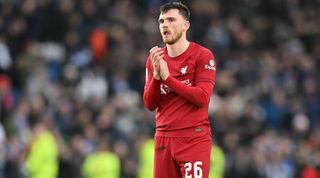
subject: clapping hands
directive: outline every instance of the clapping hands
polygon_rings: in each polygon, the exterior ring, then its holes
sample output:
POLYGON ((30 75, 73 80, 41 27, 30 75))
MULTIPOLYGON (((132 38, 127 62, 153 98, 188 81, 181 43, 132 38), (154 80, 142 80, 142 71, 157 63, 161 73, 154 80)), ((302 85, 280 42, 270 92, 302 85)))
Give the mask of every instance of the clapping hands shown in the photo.
POLYGON ((166 80, 169 76, 170 74, 167 63, 164 59, 164 49, 157 46, 154 46, 154 47, 150 49, 150 56, 153 67, 154 70, 153 75, 156 80, 161 80, 159 79, 166 80))

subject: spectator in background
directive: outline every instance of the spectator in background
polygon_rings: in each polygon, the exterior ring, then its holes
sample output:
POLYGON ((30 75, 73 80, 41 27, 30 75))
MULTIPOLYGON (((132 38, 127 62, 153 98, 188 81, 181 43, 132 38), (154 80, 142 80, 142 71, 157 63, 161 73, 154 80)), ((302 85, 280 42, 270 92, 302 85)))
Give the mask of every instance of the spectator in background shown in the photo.
POLYGON ((25 165, 28 177, 33 178, 44 178, 42 177, 51 178, 57 178, 58 176, 58 147, 54 136, 44 121, 40 120, 41 121, 35 121, 32 126, 32 136, 29 144, 30 144, 26 159, 25 165))
POLYGON ((99 144, 98 149, 95 153, 89 154, 85 160, 82 166, 82 173, 84 177, 85 178, 120 178, 121 169, 120 160, 118 156, 112 152, 110 150, 110 140, 105 137, 101 137, 100 140, 99 144))
POLYGON ((225 165, 226 163, 225 156, 223 151, 220 146, 216 145, 213 145, 211 152, 210 162, 211 160, 210 167, 210 171, 209 178, 224 178, 225 165))
POLYGON ((154 158, 154 139, 150 138, 146 140, 145 140, 140 149, 139 156, 139 167, 138 174, 137 178, 153 178, 153 174, 154 158))

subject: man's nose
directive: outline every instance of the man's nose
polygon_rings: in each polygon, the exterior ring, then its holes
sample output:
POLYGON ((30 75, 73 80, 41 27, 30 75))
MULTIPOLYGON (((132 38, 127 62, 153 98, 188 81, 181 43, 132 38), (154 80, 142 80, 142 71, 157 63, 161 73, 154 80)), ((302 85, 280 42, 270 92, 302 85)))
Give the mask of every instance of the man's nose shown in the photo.
POLYGON ((161 25, 163 27, 167 27, 168 25, 168 23, 165 19, 161 25))

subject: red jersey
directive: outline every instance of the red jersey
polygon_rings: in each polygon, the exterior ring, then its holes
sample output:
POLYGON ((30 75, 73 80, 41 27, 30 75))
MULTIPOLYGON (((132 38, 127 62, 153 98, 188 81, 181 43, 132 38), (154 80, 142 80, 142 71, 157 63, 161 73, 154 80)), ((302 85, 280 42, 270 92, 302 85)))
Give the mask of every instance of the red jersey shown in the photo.
POLYGON ((170 74, 166 81, 153 79, 153 66, 149 56, 146 63, 146 81, 144 89, 144 103, 147 108, 151 110, 157 109, 156 114, 156 131, 162 131, 179 132, 181 130, 204 125, 210 127, 208 116, 208 106, 215 82, 216 70, 216 66, 214 57, 210 50, 191 41, 190 44, 186 51, 176 57, 170 57, 167 52, 167 48, 164 48, 164 60, 167 62, 170 74))

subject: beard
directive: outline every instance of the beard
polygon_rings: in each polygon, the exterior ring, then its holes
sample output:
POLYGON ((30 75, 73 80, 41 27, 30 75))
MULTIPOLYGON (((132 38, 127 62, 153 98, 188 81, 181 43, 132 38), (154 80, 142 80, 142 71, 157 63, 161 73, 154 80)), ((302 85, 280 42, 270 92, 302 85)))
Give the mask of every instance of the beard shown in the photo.
POLYGON ((182 32, 181 30, 180 33, 179 31, 176 35, 172 35, 172 38, 165 38, 165 36, 161 37, 163 38, 163 42, 166 44, 171 45, 177 42, 181 37, 183 33, 182 32))

